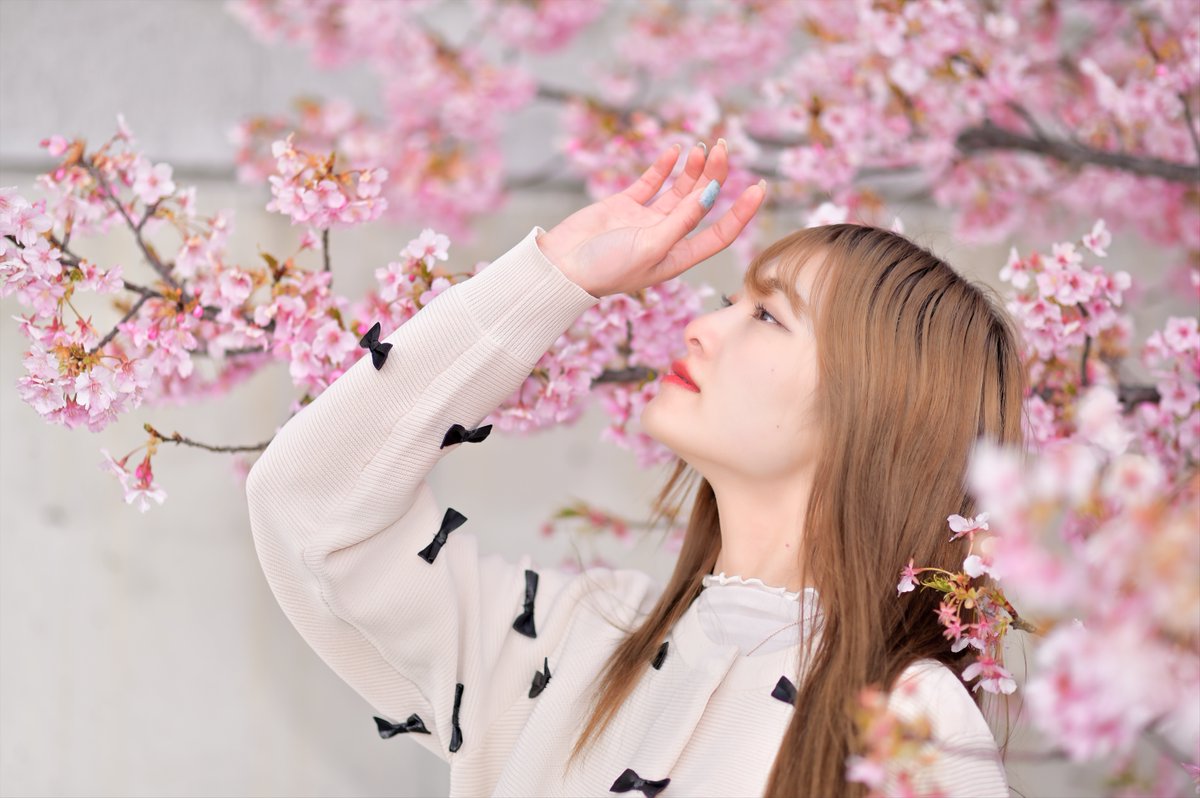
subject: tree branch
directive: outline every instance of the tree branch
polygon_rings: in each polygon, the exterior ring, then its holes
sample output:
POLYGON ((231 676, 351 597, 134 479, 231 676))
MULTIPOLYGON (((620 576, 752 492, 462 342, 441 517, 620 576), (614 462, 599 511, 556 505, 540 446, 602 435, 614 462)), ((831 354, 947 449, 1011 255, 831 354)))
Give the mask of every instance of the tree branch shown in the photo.
POLYGON ((1148 156, 1136 156, 1105 151, 1073 143, 1023 135, 997 126, 990 120, 985 120, 980 126, 964 130, 959 133, 955 143, 960 151, 970 154, 992 150, 1010 150, 1030 152, 1056 160, 1072 166, 1091 164, 1110 168, 1145 177, 1156 177, 1173 182, 1192 183, 1200 180, 1200 165, 1183 164, 1148 156))
POLYGON ((168 284, 177 289, 182 288, 171 275, 169 270, 148 246, 142 236, 141 231, 146 221, 157 206, 157 202, 148 208, 141 221, 135 224, 108 183, 100 170, 87 160, 79 161, 93 177, 101 187, 105 196, 122 216, 133 233, 137 244, 150 264, 168 284))
POLYGON ((150 434, 160 441, 190 446, 220 453, 228 453, 262 451, 269 445, 270 440, 255 445, 233 446, 216 446, 202 443, 185 437, 176 432, 169 436, 164 436, 148 423, 144 423, 143 428, 150 434))
MULTIPOLYGON (((989 119, 979 125, 959 132, 955 144, 962 153, 970 155, 991 150, 1013 150, 1030 152, 1071 165, 1091 164, 1116 169, 1140 176, 1157 177, 1174 182, 1192 183, 1200 179, 1200 165, 1184 164, 1152 157, 1109 152, 1070 141, 1052 139, 1042 134, 1041 129, 1028 111, 1015 103, 1009 103, 1009 107, 1029 125, 1035 135, 1025 135, 999 127, 989 119)), ((613 114, 628 122, 630 112, 589 96, 545 86, 538 86, 537 98, 560 102, 576 99, 606 113, 613 114)), ((783 148, 803 145, 806 140, 746 135, 761 146, 783 148)), ((1196 134, 1188 112, 1188 127, 1195 139, 1196 134)), ((1200 153, 1200 139, 1196 145, 1200 153)))

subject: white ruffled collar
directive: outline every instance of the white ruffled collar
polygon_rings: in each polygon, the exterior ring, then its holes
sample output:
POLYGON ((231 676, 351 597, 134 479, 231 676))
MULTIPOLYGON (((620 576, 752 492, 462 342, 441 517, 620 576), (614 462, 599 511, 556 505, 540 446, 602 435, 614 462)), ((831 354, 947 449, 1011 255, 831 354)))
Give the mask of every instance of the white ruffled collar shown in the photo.
MULTIPOLYGON (((728 575, 723 571, 716 574, 706 574, 702 580, 702 585, 706 588, 715 586, 736 585, 753 587, 766 592, 789 599, 799 604, 801 591, 789 591, 782 587, 770 586, 765 584, 761 579, 753 577, 748 579, 738 575, 728 575)), ((815 592, 812 587, 805 590, 815 592)))

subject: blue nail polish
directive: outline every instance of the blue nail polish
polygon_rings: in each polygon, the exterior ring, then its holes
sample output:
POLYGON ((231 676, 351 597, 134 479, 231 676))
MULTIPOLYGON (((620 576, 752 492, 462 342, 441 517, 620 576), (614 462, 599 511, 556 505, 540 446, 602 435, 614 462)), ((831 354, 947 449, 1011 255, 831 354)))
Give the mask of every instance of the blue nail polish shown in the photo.
POLYGON ((711 209, 720 190, 720 183, 714 178, 705 189, 699 200, 701 204, 706 210, 711 209))

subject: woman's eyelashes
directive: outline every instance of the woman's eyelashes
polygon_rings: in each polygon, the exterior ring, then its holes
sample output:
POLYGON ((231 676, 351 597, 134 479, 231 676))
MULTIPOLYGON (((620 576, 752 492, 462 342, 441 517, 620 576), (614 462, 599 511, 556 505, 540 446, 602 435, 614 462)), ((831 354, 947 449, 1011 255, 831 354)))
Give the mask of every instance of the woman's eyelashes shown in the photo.
MULTIPOLYGON (((755 311, 753 318, 765 321, 769 319, 778 326, 782 326, 765 308, 761 303, 754 303, 755 311)), ((722 307, 727 307, 734 304, 727 295, 721 294, 722 307)))

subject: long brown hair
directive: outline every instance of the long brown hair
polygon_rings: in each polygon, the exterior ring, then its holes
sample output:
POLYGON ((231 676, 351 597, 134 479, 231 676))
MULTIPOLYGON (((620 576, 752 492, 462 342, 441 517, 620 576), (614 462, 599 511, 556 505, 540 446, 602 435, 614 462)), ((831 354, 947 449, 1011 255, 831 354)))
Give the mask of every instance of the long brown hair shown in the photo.
MULTIPOLYGON (((796 706, 767 782, 766 796, 863 796, 866 785, 845 781, 846 760, 855 744, 853 712, 859 689, 875 683, 890 691, 901 671, 920 658, 939 660, 960 676, 973 654, 971 646, 953 654, 935 613, 943 593, 921 588, 898 597, 897 584, 907 562, 958 572, 969 549, 967 536, 950 543, 947 515, 975 516, 978 511, 963 484, 970 451, 979 436, 1005 445, 1023 445, 1022 408, 1027 385, 1015 326, 991 288, 968 281, 941 259, 900 234, 869 225, 835 224, 798 230, 770 245, 749 264, 744 283, 757 294, 769 293, 766 265, 777 260, 777 276, 794 309, 806 307, 795 290, 800 269, 825 257, 806 311, 812 316, 819 361, 817 400, 821 445, 796 564, 803 584, 817 588, 823 620, 821 632, 796 647, 805 649, 796 706)), ((674 571, 652 611, 620 643, 598 675, 587 722, 573 747, 566 767, 606 728, 644 673, 664 637, 700 593, 703 575, 711 573, 722 545, 715 494, 701 476, 674 571)), ((676 517, 698 474, 680 459, 654 501, 652 522, 676 517)), ((982 711, 983 693, 970 691, 982 711)))

